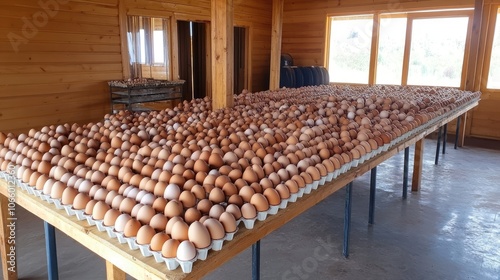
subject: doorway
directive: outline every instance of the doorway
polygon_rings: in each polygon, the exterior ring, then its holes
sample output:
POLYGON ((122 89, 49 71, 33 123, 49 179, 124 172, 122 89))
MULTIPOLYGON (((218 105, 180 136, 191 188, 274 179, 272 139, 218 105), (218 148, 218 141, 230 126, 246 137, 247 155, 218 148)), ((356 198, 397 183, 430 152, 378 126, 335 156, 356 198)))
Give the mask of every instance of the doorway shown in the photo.
POLYGON ((234 94, 240 94, 243 89, 248 89, 247 61, 247 27, 234 27, 234 94))
POLYGON ((194 98, 202 98, 208 95, 207 76, 209 66, 210 68, 209 57, 208 58, 209 53, 207 50, 209 45, 208 24, 203 22, 179 21, 177 23, 178 32, 179 66, 179 78, 186 81, 183 90, 183 100, 191 100, 194 98))

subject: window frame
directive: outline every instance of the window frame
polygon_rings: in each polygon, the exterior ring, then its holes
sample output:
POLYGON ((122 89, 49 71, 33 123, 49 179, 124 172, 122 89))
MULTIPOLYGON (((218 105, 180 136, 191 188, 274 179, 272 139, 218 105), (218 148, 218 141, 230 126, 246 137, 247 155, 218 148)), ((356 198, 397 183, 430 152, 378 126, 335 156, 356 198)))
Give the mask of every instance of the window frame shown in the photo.
MULTIPOLYGON (((378 12, 354 14, 327 14, 326 20, 327 22, 326 30, 325 59, 324 64, 329 69, 330 53, 329 55, 330 45, 330 38, 332 17, 349 17, 356 18, 359 16, 373 16, 373 23, 372 40, 369 70, 368 85, 374 85, 376 80, 379 42, 380 22, 381 18, 396 17, 406 17, 407 21, 406 27, 405 42, 402 70, 401 85, 407 85, 409 70, 409 66, 413 21, 416 19, 432 19, 441 18, 464 17, 468 17, 468 24, 466 34, 465 46, 461 74, 460 85, 456 88, 464 88, 467 74, 468 63, 468 59, 470 51, 470 39, 472 31, 474 9, 472 7, 449 10, 433 10, 413 11, 394 13, 384 13, 378 12)), ((366 85, 364 84, 344 83, 332 82, 334 84, 366 85)))
POLYGON ((487 24, 492 28, 487 29, 486 40, 484 55, 483 69, 482 74, 483 72, 483 77, 480 82, 480 90, 484 92, 491 92, 500 93, 500 88, 488 88, 489 73, 490 71, 492 54, 493 40, 494 42, 495 27, 497 23, 500 19, 500 4, 492 5, 489 17, 487 24))

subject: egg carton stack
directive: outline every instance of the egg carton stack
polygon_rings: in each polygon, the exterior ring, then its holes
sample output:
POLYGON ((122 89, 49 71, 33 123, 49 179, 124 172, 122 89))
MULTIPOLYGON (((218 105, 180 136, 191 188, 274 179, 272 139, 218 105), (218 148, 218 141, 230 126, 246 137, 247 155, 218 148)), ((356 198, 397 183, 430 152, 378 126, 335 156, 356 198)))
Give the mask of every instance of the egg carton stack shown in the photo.
POLYGON ((15 183, 27 192, 96 227, 121 243, 127 243, 132 250, 140 250, 145 257, 154 257, 157 262, 165 262, 168 269, 177 269, 179 265, 185 273, 191 272, 193 261, 206 259, 209 250, 221 250, 225 241, 231 241, 241 225, 251 230, 257 221, 262 221, 307 194, 428 127, 459 108, 478 100, 480 94, 449 89, 381 86, 363 87, 320 86, 254 93, 245 92, 235 97, 235 108, 212 111, 209 98, 180 103, 178 107, 157 112, 137 113, 122 111, 113 115, 106 115, 104 121, 98 123, 51 126, 16 136, 0 133, 0 176, 15 183))

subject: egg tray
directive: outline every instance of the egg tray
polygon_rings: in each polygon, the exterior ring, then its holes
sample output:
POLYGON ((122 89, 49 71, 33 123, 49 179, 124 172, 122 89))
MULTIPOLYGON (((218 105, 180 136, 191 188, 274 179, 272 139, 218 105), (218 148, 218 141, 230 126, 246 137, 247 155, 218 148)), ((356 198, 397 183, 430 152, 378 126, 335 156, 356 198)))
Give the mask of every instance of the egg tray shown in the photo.
MULTIPOLYGON (((65 210, 67 215, 74 215, 80 220, 86 220, 89 225, 96 226, 99 231, 106 231, 110 238, 116 238, 119 243, 127 243, 131 250, 140 250, 143 256, 148 257, 153 256, 157 262, 165 262, 167 269, 172 270, 177 269, 180 265, 184 273, 191 273, 192 265, 197 259, 201 260, 205 260, 210 249, 217 251, 222 249, 224 241, 228 241, 232 240, 236 231, 232 233, 226 233, 224 239, 213 240, 209 247, 202 249, 197 249, 196 257, 188 261, 182 261, 175 258, 164 258, 160 252, 151 251, 148 245, 141 245, 137 243, 134 237, 126 237, 121 233, 115 231, 113 227, 108 227, 103 225, 102 221, 96 221, 90 215, 86 215, 83 210, 76 210, 68 205, 61 205, 60 199, 54 199, 17 178, 6 172, 0 172, 0 178, 8 180, 14 179, 18 187, 37 197, 50 203, 55 205, 56 208, 65 210)), ((237 222, 238 226, 242 221, 246 229, 252 229, 257 220, 263 221, 270 215, 276 214, 279 210, 287 207, 289 203, 295 202, 301 197, 310 193, 326 183, 336 179, 340 175, 349 171, 350 169, 355 168, 366 161, 388 150, 395 145, 407 139, 412 136, 420 133, 429 127, 439 122, 439 118, 434 117, 427 122, 409 131, 394 139, 388 143, 378 147, 378 149, 373 150, 360 157, 342 165, 341 168, 327 174, 303 187, 300 187, 296 193, 290 193, 289 198, 282 198, 280 204, 276 205, 271 205, 267 211, 260 211, 255 218, 251 219, 240 218, 237 222)), ((455 110, 450 110, 441 115, 442 118, 451 116, 455 110)), ((466 103, 469 104, 478 101, 474 99, 466 103)))

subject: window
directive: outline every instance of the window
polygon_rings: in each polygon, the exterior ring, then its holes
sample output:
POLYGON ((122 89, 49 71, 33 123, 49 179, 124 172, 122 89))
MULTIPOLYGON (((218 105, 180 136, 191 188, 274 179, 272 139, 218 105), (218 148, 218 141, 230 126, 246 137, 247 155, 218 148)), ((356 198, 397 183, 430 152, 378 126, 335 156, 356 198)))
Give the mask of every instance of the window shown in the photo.
POLYGON ((408 84, 413 85, 444 86, 460 87, 461 83, 465 46, 468 23, 468 17, 455 17, 453 18, 438 18, 416 19, 413 22, 409 67, 408 84))
POLYGON ((381 17, 380 22, 378 54, 376 81, 377 84, 391 84, 398 85, 401 83, 402 75, 402 68, 404 56, 407 17, 381 17))
POLYGON ((358 16, 356 17, 332 17, 330 25, 329 61, 328 68, 331 82, 354 83, 367 84, 369 76, 371 40, 372 36, 373 16, 358 16))
POLYGON ((128 30, 127 34, 131 73, 131 78, 146 78, 169 79, 168 42, 168 19, 138 16, 128 16, 128 30))
MULTIPOLYGON (((366 84, 370 83, 385 84, 402 84, 436 86, 461 87, 462 81, 467 35, 471 27, 472 8, 455 10, 426 11, 392 14, 340 16, 329 17, 329 34, 327 50, 327 64, 330 75, 330 81, 338 83, 351 83, 366 84), (377 28, 373 28, 373 24, 378 24, 377 28), (372 45, 377 47, 372 51, 372 45), (372 38, 379 38, 374 42, 372 38)), ((498 49, 496 58, 492 58, 492 68, 491 75, 500 75, 500 38, 495 40, 495 45, 498 49)))
POLYGON ((488 77, 487 88, 494 89, 500 89, 500 16, 499 18, 500 12, 499 8, 497 15, 496 23, 494 32, 493 43, 491 51, 491 57, 488 77))

